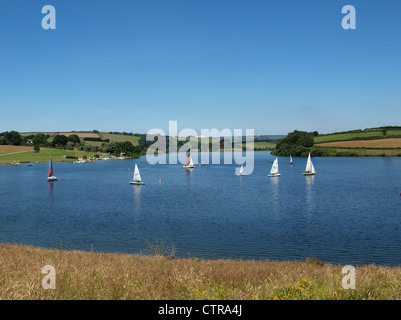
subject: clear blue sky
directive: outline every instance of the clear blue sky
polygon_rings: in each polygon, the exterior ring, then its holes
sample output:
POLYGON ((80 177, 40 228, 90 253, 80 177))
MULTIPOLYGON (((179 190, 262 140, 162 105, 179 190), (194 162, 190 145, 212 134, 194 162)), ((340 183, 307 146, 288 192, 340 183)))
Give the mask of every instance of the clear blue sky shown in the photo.
POLYGON ((401 125, 401 0, 291 0, 114 0, 1 0, 0 5, 0 131, 60 131, 79 130, 124 131, 145 133, 154 127, 168 131, 168 120, 177 120, 179 129, 192 128, 200 132, 201 128, 255 129, 255 134, 285 134, 295 129, 309 131, 330 132, 386 125, 401 125), (356 6, 357 30, 342 30, 342 7, 349 4, 356 6), (48 3, 56 8, 56 30, 43 30, 41 9, 48 3))

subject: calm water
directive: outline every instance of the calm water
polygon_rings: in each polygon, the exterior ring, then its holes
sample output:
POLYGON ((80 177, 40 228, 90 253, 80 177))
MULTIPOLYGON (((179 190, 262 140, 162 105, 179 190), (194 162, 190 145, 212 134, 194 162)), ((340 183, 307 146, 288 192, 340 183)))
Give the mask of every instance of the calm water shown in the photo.
POLYGON ((0 242, 18 243, 57 248, 62 243, 63 248, 72 249, 135 253, 146 252, 149 241, 165 240, 168 245, 174 245, 178 256, 194 256, 202 258, 227 258, 289 260, 315 257, 332 263, 351 264, 371 263, 401 265, 401 158, 313 158, 317 174, 314 178, 301 176, 306 164, 306 158, 295 158, 292 166, 288 166, 288 158, 279 158, 281 178, 266 178, 271 165, 268 161, 274 158, 267 152, 255 152, 255 170, 251 176, 235 177, 235 165, 209 165, 188 171, 177 165, 148 165, 146 159, 103 161, 85 164, 53 163, 54 169, 59 181, 49 184, 46 179, 48 164, 35 164, 31 166, 0 166, 0 242), (138 165, 143 179, 147 184, 143 186, 130 186, 135 161, 138 165))

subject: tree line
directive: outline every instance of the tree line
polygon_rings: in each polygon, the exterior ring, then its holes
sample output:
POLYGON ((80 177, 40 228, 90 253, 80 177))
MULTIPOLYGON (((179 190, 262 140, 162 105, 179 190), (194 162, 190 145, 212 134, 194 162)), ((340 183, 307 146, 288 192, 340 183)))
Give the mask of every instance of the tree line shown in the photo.
POLYGON ((134 146, 130 141, 118 142, 112 142, 108 139, 102 140, 100 138, 100 142, 103 142, 101 146, 96 146, 88 143, 86 139, 81 140, 79 136, 75 134, 72 134, 68 136, 64 135, 55 135, 52 140, 49 140, 50 136, 42 133, 38 133, 33 135, 23 136, 17 131, 9 131, 0 133, 0 145, 12 145, 16 146, 25 145, 33 145, 36 152, 40 152, 40 147, 52 147, 67 150, 76 150, 90 152, 94 152, 109 153, 113 155, 119 155, 123 153, 130 157, 138 157, 146 152, 146 150, 149 145, 146 141, 146 136, 141 134, 138 146, 134 146))
POLYGON ((278 141, 275 148, 271 153, 271 154, 279 156, 290 156, 288 155, 306 157, 310 151, 319 152, 315 150, 311 150, 314 144, 314 136, 318 135, 318 131, 312 132, 308 132, 295 130, 287 135, 288 136, 278 141))

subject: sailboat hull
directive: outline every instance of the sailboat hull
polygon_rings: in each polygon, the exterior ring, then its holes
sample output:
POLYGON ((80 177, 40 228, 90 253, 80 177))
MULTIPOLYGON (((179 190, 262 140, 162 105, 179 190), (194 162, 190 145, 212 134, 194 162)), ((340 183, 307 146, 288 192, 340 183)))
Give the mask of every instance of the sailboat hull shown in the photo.
POLYGON ((145 185, 145 182, 141 181, 131 181, 130 184, 133 185, 145 185))
POLYGON ((316 173, 303 173, 304 176, 307 176, 316 175, 316 173))
POLYGON ((270 174, 266 176, 270 177, 278 177, 282 175, 280 174, 270 174))
POLYGON ((57 177, 53 176, 49 177, 46 179, 49 181, 56 181, 59 179, 57 177))
POLYGON ((188 169, 192 169, 195 167, 193 166, 183 166, 183 168, 188 169))

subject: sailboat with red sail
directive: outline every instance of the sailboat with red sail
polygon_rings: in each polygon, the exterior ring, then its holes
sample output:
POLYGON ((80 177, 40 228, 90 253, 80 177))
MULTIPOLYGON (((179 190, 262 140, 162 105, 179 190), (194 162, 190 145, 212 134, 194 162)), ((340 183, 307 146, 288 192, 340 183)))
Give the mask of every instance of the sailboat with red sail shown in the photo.
POLYGON ((48 181, 56 181, 57 179, 56 175, 55 177, 54 174, 53 169, 51 155, 50 157, 49 166, 48 177, 48 181))
POLYGON ((190 169, 194 168, 194 164, 192 159, 190 155, 190 153, 188 153, 186 160, 184 164, 183 168, 190 169))

